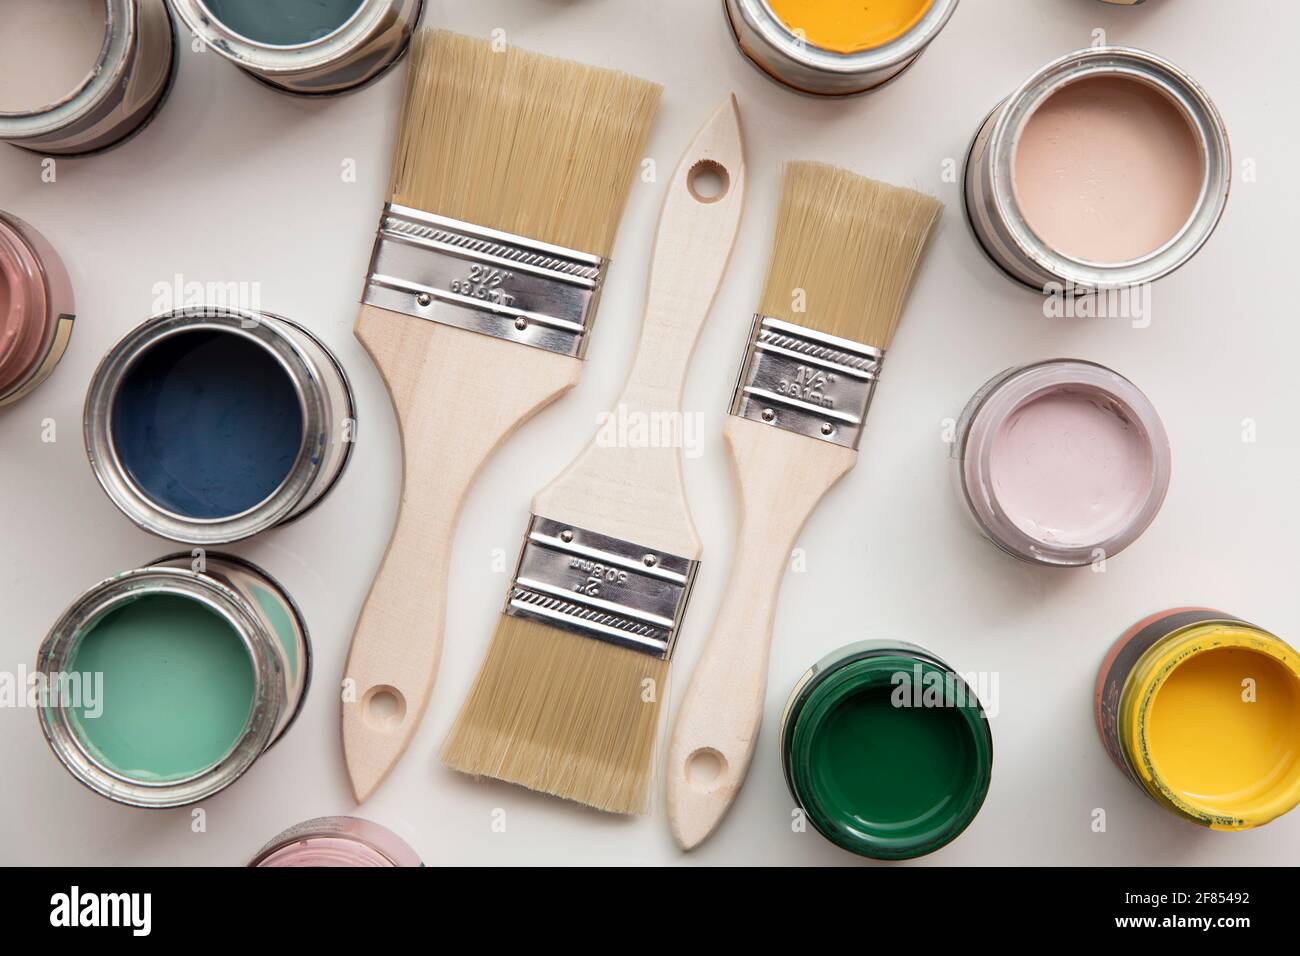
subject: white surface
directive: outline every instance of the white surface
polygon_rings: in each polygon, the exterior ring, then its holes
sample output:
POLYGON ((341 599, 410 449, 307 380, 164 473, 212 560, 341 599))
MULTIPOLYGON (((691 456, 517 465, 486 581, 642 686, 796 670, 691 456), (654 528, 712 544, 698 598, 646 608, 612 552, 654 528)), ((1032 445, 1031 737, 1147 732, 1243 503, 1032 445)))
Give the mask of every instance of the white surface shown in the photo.
MULTIPOLYGON (((1091 693, 1096 667, 1113 637, 1148 611, 1192 602, 1222 607, 1298 641, 1297 538, 1296 325, 1289 313, 1300 200, 1291 62, 1282 43, 1300 29, 1300 8, 1286 0, 1251 0, 1249 12, 1216 0, 1154 0, 1134 9, 1081 0, 967 0, 921 62, 901 81, 869 97, 828 103, 794 95, 766 80, 734 50, 716 0, 429 0, 424 21, 482 35, 498 27, 521 46, 632 71, 667 86, 649 148, 664 181, 699 125, 728 91, 737 92, 747 136, 751 189, 743 237, 688 380, 687 406, 705 415, 700 453, 685 469, 706 556, 675 665, 679 692, 719 601, 736 529, 720 425, 765 267, 783 159, 815 158, 935 192, 949 208, 892 352, 855 471, 834 490, 803 534, 807 571, 788 576, 778 617, 763 736, 747 786, 716 836, 688 857, 675 850, 663 816, 620 820, 509 786, 466 779, 442 768, 435 756, 494 627, 532 493, 574 457, 623 382, 642 309, 647 257, 663 186, 643 183, 634 188, 582 383, 498 454, 469 500, 460 531, 442 672, 425 722, 400 768, 359 813, 402 832, 428 863, 846 864, 856 861, 812 832, 794 833, 774 740, 778 714, 790 685, 817 657, 851 640, 891 636, 927 645, 962 670, 996 671, 1001 682, 992 791, 966 835, 922 863, 1242 864, 1295 862, 1300 812, 1248 834, 1205 832, 1159 809, 1109 763, 1092 728, 1091 693), (1238 170, 1225 222, 1190 266, 1156 286, 1150 329, 1115 320, 1045 320, 1038 297, 1014 287, 983 258, 963 223, 957 183, 944 179, 988 110, 1041 64, 1090 40, 1100 26, 1112 41, 1147 47, 1185 67, 1210 90, 1228 121, 1238 170), (985 378, 1009 365, 1060 354, 1101 361, 1132 377, 1161 410, 1174 447, 1174 485, 1150 532, 1102 573, 1039 570, 1005 558, 962 523, 949 482, 943 428, 985 378), (1107 833, 1091 832, 1093 808, 1107 810, 1107 833), (1257 422, 1258 441, 1242 442, 1243 418, 1257 422)), ((393 521, 399 470, 395 423, 378 375, 351 333, 378 210, 385 196, 401 76, 342 99, 311 103, 266 90, 211 53, 185 50, 174 95, 155 125, 123 149, 84 161, 59 160, 57 184, 42 184, 40 158, 0 146, 0 206, 36 224, 68 259, 80 313, 68 356, 44 388, 0 416, 0 669, 31 667, 40 638, 78 592, 110 574, 144 564, 174 547, 135 530, 98 490, 85 459, 79 427, 83 391, 101 354, 156 307, 155 282, 260 282, 261 306, 304 322, 332 346, 349 370, 360 400, 360 444, 342 484, 304 521, 232 549, 271 570, 303 606, 315 642, 316 678, 300 722, 243 780, 206 805, 206 833, 192 833, 191 811, 147 812, 118 807, 79 787, 48 753, 32 710, 0 709, 0 863, 240 864, 277 831, 311 816, 354 812, 342 768, 336 691, 352 627, 393 521), (57 442, 42 443, 43 420, 56 422, 57 442), (347 159, 356 160, 357 182, 341 181, 347 159)))

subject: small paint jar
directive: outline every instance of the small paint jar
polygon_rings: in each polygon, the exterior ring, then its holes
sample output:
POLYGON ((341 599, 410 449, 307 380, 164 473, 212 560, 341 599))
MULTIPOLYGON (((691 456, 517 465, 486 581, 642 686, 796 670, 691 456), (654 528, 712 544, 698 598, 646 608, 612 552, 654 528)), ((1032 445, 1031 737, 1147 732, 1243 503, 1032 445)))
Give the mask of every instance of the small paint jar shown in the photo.
POLYGON ((1225 210, 1231 182, 1231 151, 1223 120, 1207 93, 1180 68, 1148 52, 1120 47, 1098 47, 1071 53, 1043 67, 994 109, 975 137, 966 162, 963 195, 967 217, 981 249, 1012 279, 1044 294, 1119 289, 1155 281, 1182 266, 1207 242, 1225 210))
POLYGON ((846 646, 823 658, 803 675, 791 692, 782 715, 780 741, 782 764, 789 791, 815 829, 837 846, 863 856, 885 860, 910 859, 938 850, 962 833, 979 812, 989 788, 992 769, 992 735, 982 706, 971 685, 934 654, 912 644, 871 640, 846 646))
POLYGON ((70 279, 58 254, 35 228, 14 216, 0 211, 0 407, 15 402, 27 395, 48 378, 64 354, 72 332, 75 310, 70 279))
POLYGON ((1115 642, 1099 669, 1095 693, 1095 717, 1101 739, 1113 761, 1155 801, 1185 819, 1216 830, 1241 830, 1263 825, 1300 804, 1300 653, 1275 635, 1232 616, 1207 608, 1177 608, 1152 615, 1136 623, 1115 642))
POLYGON ((346 868, 419 867, 423 865, 415 851, 403 840, 389 829, 373 822, 352 817, 323 817, 304 822, 285 830, 264 846, 248 865, 255 868, 346 868))
POLYGON ((326 95, 352 91, 378 77, 398 62, 406 50, 419 18, 423 0, 321 0, 309 5, 297 0, 170 0, 182 21, 211 49, 257 79, 282 92, 303 95, 326 95))
POLYGON ((6 0, 0 49, 0 140, 46 155, 84 155, 113 148, 140 131, 158 112, 169 93, 175 69, 176 45, 172 22, 164 0, 6 0))
POLYGON ((896 0, 868 5, 838 4, 834 10, 822 0, 723 0, 724 11, 739 49, 760 70, 775 81, 799 92, 822 96, 855 95, 873 90, 898 76, 911 66, 946 24, 957 6, 957 0, 896 0))
POLYGON ((235 542, 297 518, 319 503, 340 478, 350 456, 355 430, 353 395, 343 369, 324 344, 299 324, 265 313, 222 308, 180 309, 148 320, 120 340, 103 359, 92 378, 85 403, 84 436, 93 473, 114 504, 142 529, 172 540, 199 546, 235 542))
POLYGON ((1168 437, 1153 404, 1132 382, 1104 366, 1080 360, 1058 359, 1008 369, 988 381, 970 400, 958 422, 950 453, 958 496, 983 534, 1003 551, 1025 561, 1050 567, 1077 567, 1097 563, 1124 550, 1148 528, 1164 501, 1172 471, 1168 437))
POLYGON ((116 802, 143 808, 171 808, 205 800, 232 784, 283 734, 299 712, 311 677, 310 641, 301 614, 287 593, 265 572, 240 558, 214 552, 200 557, 176 554, 105 580, 82 595, 60 617, 39 648, 37 667, 45 692, 38 713, 48 745, 72 776, 91 790, 116 802))

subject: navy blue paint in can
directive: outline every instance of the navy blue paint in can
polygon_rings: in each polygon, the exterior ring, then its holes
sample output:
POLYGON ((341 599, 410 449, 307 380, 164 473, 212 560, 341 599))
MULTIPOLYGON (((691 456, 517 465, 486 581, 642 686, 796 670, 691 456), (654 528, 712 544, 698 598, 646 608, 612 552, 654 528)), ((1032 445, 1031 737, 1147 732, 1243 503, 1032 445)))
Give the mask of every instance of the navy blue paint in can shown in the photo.
POLYGON ((264 313, 222 309, 190 309, 153 318, 132 331, 112 348, 95 373, 87 398, 84 427, 88 453, 98 481, 114 503, 139 526, 161 536, 191 544, 222 544, 242 539, 300 516, 333 486, 348 461, 355 428, 354 402, 345 374, 327 348, 307 330, 286 319, 264 313))

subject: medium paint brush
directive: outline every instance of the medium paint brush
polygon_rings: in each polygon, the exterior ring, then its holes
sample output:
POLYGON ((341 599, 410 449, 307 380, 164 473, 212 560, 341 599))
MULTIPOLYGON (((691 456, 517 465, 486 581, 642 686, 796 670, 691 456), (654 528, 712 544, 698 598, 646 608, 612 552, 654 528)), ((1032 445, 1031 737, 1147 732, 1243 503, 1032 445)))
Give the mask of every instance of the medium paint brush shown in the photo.
POLYGON ((821 164, 801 162, 786 167, 774 247, 758 315, 754 320, 730 414, 724 426, 739 491, 741 516, 733 566, 720 610, 676 718, 668 759, 668 806, 671 829, 681 847, 689 850, 712 833, 731 805, 747 774, 761 722, 774 614, 787 561, 802 526, 829 488, 856 464, 863 425, 885 353, 894 336, 917 269, 942 208, 936 199, 821 164))
POLYGON ((357 801, 365 801, 401 757, 427 706, 440 657, 452 542, 464 498, 485 461, 521 423, 577 383, 613 241, 659 99, 660 87, 633 77, 444 32, 421 31, 413 42, 388 203, 381 217, 356 333, 384 377, 398 417, 404 456, 401 506, 388 550, 359 618, 346 668, 342 734, 346 765, 357 801))
MULTIPOLYGON (((670 442, 610 441, 600 435, 557 480, 536 495, 515 578, 485 661, 444 747, 443 760, 455 770, 501 779, 617 813, 641 813, 647 808, 660 709, 671 656, 702 550, 683 492, 681 447, 670 442)), ((635 361, 617 407, 622 420, 647 422, 679 419, 684 380, 695 342, 722 280, 739 227, 746 184, 742 142, 734 99, 728 98, 697 135, 669 184, 656 235, 645 316, 635 361)))

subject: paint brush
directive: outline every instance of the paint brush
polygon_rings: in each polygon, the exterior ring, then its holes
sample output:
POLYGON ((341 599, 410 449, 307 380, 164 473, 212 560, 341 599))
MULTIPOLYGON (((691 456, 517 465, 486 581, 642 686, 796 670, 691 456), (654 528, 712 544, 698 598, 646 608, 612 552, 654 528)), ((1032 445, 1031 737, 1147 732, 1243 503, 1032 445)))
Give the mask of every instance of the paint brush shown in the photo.
POLYGON ((613 241, 659 99, 660 87, 624 74, 595 69, 446 32, 421 31, 413 43, 388 203, 381 218, 356 334, 376 362, 393 400, 402 437, 404 464, 401 505, 389 548, 358 620, 345 673, 342 735, 346 765, 357 801, 365 801, 401 757, 426 708, 439 663, 453 535, 464 499, 483 464, 517 426, 576 384, 613 241))
MULTIPOLYGON (((601 432, 577 460, 534 498, 519 564, 486 658, 444 747, 443 760, 454 770, 501 779, 617 813, 644 813, 648 803, 652 762, 669 664, 702 550, 683 492, 681 447, 669 441, 610 440, 601 432)), ((721 282, 739 226, 746 184, 742 142, 734 98, 728 98, 699 132, 670 182, 656 234, 645 315, 636 357, 616 410, 622 420, 646 422, 679 419, 683 383, 695 342, 721 282)))
POLYGON ((829 488, 854 466, 863 425, 885 353, 893 338, 925 248, 942 209, 938 200, 821 164, 800 162, 787 165, 770 268, 724 432, 732 456, 742 510, 735 557, 721 608, 677 716, 669 749, 668 802, 670 826, 679 845, 689 850, 710 835, 730 807, 747 774, 761 722, 774 612, 787 561, 802 526, 829 488))

